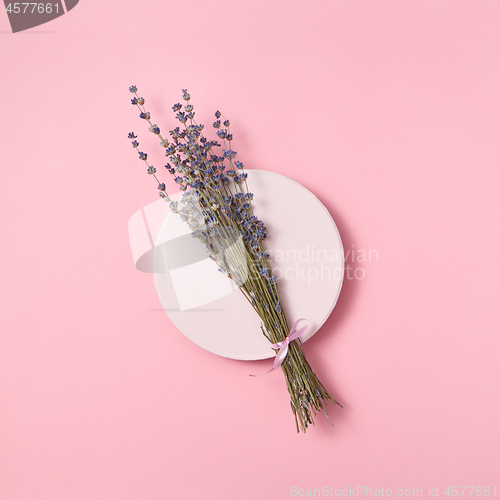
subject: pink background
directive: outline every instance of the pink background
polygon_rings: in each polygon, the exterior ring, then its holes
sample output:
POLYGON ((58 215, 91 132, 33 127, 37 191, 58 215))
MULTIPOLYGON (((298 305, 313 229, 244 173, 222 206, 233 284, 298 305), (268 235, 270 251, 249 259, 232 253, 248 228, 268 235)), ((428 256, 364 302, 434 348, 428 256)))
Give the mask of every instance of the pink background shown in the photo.
MULTIPOLYGON (((2 177, 1 181, 0 492, 1 500, 284 499, 296 488, 351 487, 423 489, 460 485, 496 486, 499 495, 499 314, 500 4, 497 0, 420 0, 224 1, 148 2, 82 0, 73 11, 47 24, 13 36, 5 12, 0 15, 2 177), (145 133, 126 89, 136 83, 157 123, 165 129, 174 125, 170 110, 184 88, 189 88, 201 122, 209 125, 217 108, 233 122, 236 149, 248 168, 263 168, 286 175, 306 186, 326 205, 337 223, 346 249, 377 250, 379 259, 353 265, 364 268, 365 278, 346 280, 337 307, 325 326, 306 345, 308 360, 345 409, 332 409, 333 429, 323 417, 306 435, 296 435, 282 376, 276 373, 255 379, 247 374, 263 371, 270 362, 242 362, 215 357, 192 344, 174 328, 160 307, 151 276, 135 271, 129 246, 126 221, 134 211, 156 199, 156 189, 125 137, 130 130, 145 133)), ((162 161, 151 137, 142 140, 158 167, 162 161)))

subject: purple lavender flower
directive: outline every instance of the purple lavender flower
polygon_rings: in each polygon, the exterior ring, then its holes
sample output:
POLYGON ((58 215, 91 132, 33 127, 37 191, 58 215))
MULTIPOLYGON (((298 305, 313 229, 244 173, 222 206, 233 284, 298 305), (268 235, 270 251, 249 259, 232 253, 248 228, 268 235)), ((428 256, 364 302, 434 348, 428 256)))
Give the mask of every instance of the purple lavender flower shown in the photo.
POLYGON ((137 88, 134 84, 134 86, 129 87, 129 91, 132 93, 133 93, 137 92, 137 88))
POLYGON ((175 154, 176 152, 176 148, 174 144, 171 144, 166 148, 165 152, 165 156, 170 156, 175 154))
POLYGON ((177 119, 182 123, 186 123, 187 119, 187 118, 184 112, 179 112, 176 116, 177 119))
POLYGON ((230 149, 228 150, 224 150, 223 148, 223 155, 225 158, 232 159, 236 157, 236 152, 230 149))

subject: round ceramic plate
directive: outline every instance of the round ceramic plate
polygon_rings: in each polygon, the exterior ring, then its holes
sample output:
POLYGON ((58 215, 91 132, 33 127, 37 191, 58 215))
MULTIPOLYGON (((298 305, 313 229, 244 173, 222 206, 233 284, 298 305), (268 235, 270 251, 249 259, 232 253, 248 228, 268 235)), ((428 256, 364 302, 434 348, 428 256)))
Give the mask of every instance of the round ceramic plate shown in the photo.
MULTIPOLYGON (((253 205, 255 214, 267 227, 270 233, 264 244, 270 256, 270 264, 278 280, 280 300, 290 325, 300 318, 309 320, 309 329, 300 337, 303 342, 316 333, 331 313, 338 299, 344 275, 344 253, 339 232, 329 212, 312 193, 296 182, 282 175, 262 170, 248 170, 248 188, 254 195, 253 205)), ((218 355, 238 360, 255 360, 273 357, 275 353, 262 333, 260 319, 241 292, 232 281, 217 270, 217 265, 195 246, 202 244, 195 238, 191 238, 188 226, 175 214, 169 211, 164 220, 156 240, 154 282, 161 304, 172 322, 187 338, 204 349, 218 355)))

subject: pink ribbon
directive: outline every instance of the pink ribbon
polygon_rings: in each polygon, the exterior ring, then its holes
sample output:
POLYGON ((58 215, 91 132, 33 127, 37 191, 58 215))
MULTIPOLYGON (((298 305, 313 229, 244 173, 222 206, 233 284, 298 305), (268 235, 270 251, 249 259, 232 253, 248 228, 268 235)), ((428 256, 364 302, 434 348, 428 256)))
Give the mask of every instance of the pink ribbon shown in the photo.
POLYGON ((275 349, 280 349, 276 355, 273 366, 271 369, 264 373, 259 375, 254 375, 250 374, 250 376, 257 376, 264 375, 272 371, 277 369, 283 362, 287 354, 288 350, 288 346, 290 342, 296 339, 306 331, 309 326, 309 322, 305 319, 302 318, 297 320, 293 325, 288 335, 285 339, 286 340, 276 343, 270 345, 275 349), (297 331, 295 331, 297 326, 301 321, 306 321, 307 324, 301 328, 297 331))

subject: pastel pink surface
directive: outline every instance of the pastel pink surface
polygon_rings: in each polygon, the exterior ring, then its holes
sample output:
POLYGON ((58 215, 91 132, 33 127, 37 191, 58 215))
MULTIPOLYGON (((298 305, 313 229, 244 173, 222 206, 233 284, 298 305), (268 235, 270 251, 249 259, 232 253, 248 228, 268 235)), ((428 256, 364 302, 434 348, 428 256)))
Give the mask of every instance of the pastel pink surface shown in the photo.
POLYGON ((10 34, 6 13, 0 15, 3 108, 0 122, 2 143, 1 223, 0 450, 0 499, 277 499, 290 497, 291 488, 421 488, 438 487, 441 498, 446 485, 498 486, 499 406, 499 252, 500 4, 494 0, 350 0, 162 3, 82 0, 70 13, 26 33, 10 34), (322 415, 306 435, 296 435, 283 378, 278 372, 254 379, 247 374, 265 371, 271 363, 225 360, 197 348, 167 323, 150 276, 137 272, 129 252, 127 220, 135 211, 156 199, 156 189, 125 137, 133 129, 157 168, 164 163, 155 141, 129 104, 131 84, 136 84, 163 131, 175 126, 170 107, 180 99, 180 88, 190 89, 199 120, 209 129, 217 108, 231 120, 237 153, 247 167, 273 171, 295 179, 315 194, 334 216, 353 269, 363 268, 364 279, 346 278, 336 309, 322 329, 306 345, 307 357, 326 386, 345 408, 332 409, 333 430, 322 415), (359 251, 375 251, 370 260, 358 261, 359 251))

